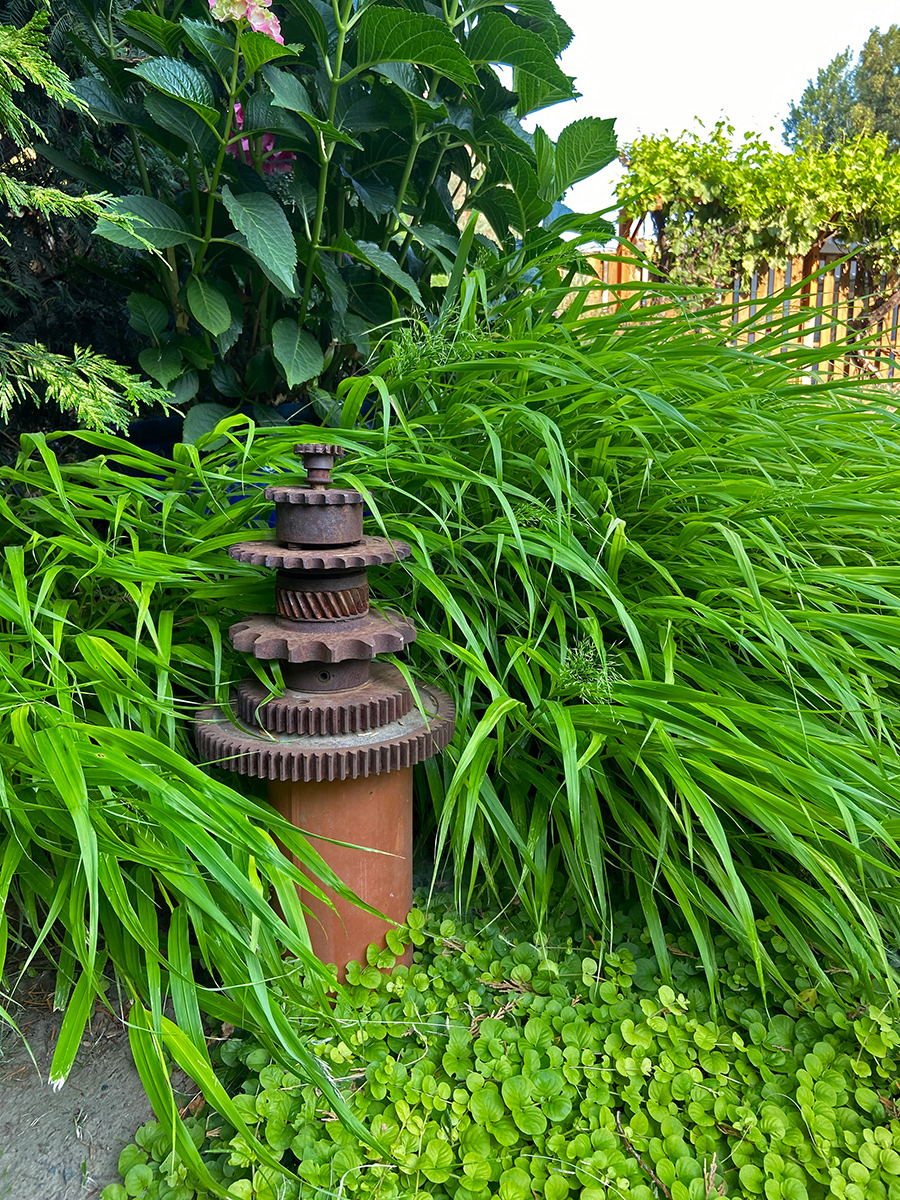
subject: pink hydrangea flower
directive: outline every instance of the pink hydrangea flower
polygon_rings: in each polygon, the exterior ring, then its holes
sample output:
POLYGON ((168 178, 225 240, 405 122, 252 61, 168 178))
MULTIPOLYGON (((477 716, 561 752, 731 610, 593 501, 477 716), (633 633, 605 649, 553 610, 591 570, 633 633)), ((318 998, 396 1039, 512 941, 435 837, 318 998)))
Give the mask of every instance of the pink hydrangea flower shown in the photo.
POLYGON ((220 22, 246 19, 253 30, 264 33, 282 46, 284 42, 277 16, 268 11, 272 0, 207 0, 212 14, 220 22))
MULTIPOLYGON (((263 158, 263 172, 270 175, 289 170, 296 157, 294 153, 289 151, 274 151, 275 135, 268 132, 262 134, 257 142, 263 158)), ((254 149, 249 138, 242 138, 239 143, 234 143, 228 147, 227 152, 250 166, 254 165, 253 153, 254 149)), ((235 122, 239 130, 243 129, 244 114, 241 103, 234 104, 235 122)))

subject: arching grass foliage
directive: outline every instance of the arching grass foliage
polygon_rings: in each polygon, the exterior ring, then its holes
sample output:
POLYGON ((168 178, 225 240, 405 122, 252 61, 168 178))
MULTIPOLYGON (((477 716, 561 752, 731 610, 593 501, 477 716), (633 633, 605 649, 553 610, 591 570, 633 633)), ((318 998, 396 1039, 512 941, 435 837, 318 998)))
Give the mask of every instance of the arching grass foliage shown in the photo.
MULTIPOLYGON (((841 387, 808 382, 809 352, 790 349, 791 329, 762 330, 754 350, 734 349, 708 312, 700 319, 633 306, 592 312, 579 301, 557 319, 553 293, 514 297, 483 312, 476 276, 452 322, 399 336, 375 373, 343 386, 342 428, 332 435, 353 450, 341 477, 369 493, 370 525, 413 544, 412 561, 373 574, 374 595, 417 618, 414 669, 456 695, 460 728, 451 749, 420 778, 419 802, 439 856, 450 854, 463 899, 483 885, 516 894, 537 926, 563 890, 576 900, 598 948, 609 936, 614 900, 628 894, 642 905, 665 978, 667 929, 689 925, 714 986, 717 967, 712 932, 722 927, 753 956, 761 977, 778 973, 757 936, 755 921, 769 918, 822 985, 837 962, 869 993, 888 969, 885 948, 897 943, 900 758, 897 746, 900 516, 897 418, 841 387)), ((165 1106, 162 1042, 191 1070, 206 1070, 200 1013, 256 1031, 328 1086, 281 1015, 278 996, 294 978, 282 949, 306 957, 291 870, 275 848, 281 837, 327 879, 312 850, 243 785, 236 791, 194 765, 189 723, 198 706, 248 670, 223 635, 236 614, 272 609, 271 575, 232 563, 224 547, 268 522, 262 489, 274 472, 297 471, 292 444, 322 431, 259 429, 232 417, 215 434, 165 461, 104 433, 83 435, 88 459, 61 462, 41 437, 27 439, 18 465, 3 470, 2 670, 0 888, 22 925, 5 932, 50 946, 60 965, 60 1000, 71 996, 55 1076, 65 1075, 108 957, 134 990, 138 1055, 165 1106), (183 1041, 160 1019, 170 993, 183 1041), (267 906, 269 888, 276 889, 287 924, 267 906)))

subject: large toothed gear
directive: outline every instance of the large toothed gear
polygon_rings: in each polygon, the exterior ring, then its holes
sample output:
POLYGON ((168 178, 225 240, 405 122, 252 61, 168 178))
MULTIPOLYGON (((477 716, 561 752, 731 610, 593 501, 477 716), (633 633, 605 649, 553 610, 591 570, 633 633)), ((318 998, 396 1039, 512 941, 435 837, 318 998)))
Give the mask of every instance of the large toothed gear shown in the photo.
POLYGON ((271 540, 246 541, 234 544, 228 548, 229 555, 238 562, 290 571, 327 571, 348 570, 389 564, 410 557, 411 549, 407 543, 379 537, 366 536, 357 544, 336 549, 288 549, 271 540))
POLYGON ((239 729, 222 709, 210 708, 199 712, 194 741, 202 758, 208 764, 252 777, 294 782, 329 781, 377 775, 416 765, 444 749, 452 737, 456 712, 450 698, 434 687, 419 686, 419 696, 427 716, 415 707, 398 719, 376 729, 332 736, 257 734, 239 729))
POLYGON ((287 689, 280 695, 274 696, 258 679, 244 679, 237 684, 235 691, 237 712, 247 724, 260 726, 268 732, 285 734, 326 736, 371 730, 391 724, 409 712, 414 704, 413 694, 397 668, 388 663, 376 662, 372 664, 370 677, 364 688, 354 687, 340 691, 312 693, 287 689))
POLYGON ((409 621, 395 613, 368 612, 365 616, 340 622, 308 622, 268 616, 255 616, 235 624, 228 631, 235 649, 263 660, 279 659, 292 663, 336 663, 348 660, 370 660, 379 654, 400 652, 417 637, 415 628, 409 621))

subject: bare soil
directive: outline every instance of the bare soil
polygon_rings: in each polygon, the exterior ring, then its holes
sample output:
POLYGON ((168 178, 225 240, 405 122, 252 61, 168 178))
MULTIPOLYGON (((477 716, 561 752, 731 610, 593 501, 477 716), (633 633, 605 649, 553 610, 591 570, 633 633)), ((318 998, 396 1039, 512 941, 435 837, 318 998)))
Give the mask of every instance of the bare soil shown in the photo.
POLYGON ((134 1139, 136 1128, 154 1116, 130 1056, 125 1007, 113 1003, 113 1011, 97 1006, 66 1084, 57 1092, 47 1083, 52 1056, 64 1013, 52 1011, 53 976, 45 974, 23 981, 12 1002, 4 1001, 27 1041, 28 1046, 7 1026, 0 1027, 0 1200, 98 1200, 104 1186, 118 1181, 117 1162, 122 1148, 134 1139))

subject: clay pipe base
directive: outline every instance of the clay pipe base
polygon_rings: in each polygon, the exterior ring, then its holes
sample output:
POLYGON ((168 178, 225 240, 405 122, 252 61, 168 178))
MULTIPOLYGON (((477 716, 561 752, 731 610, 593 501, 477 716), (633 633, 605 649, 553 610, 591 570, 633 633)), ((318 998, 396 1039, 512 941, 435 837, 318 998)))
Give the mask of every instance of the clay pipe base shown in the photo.
MULTIPOLYGON (((316 782, 269 781, 269 801, 284 818, 311 838, 314 848, 359 897, 390 919, 386 922, 337 897, 326 888, 336 907, 333 911, 298 887, 300 898, 309 911, 307 921, 312 948, 322 962, 335 964, 342 982, 348 961, 366 962, 366 947, 373 943, 384 949, 387 929, 404 922, 412 905, 412 766, 386 773, 353 779, 316 782), (321 838, 352 842, 366 850, 335 845, 321 838)), ((411 947, 399 962, 412 963, 411 947)))

